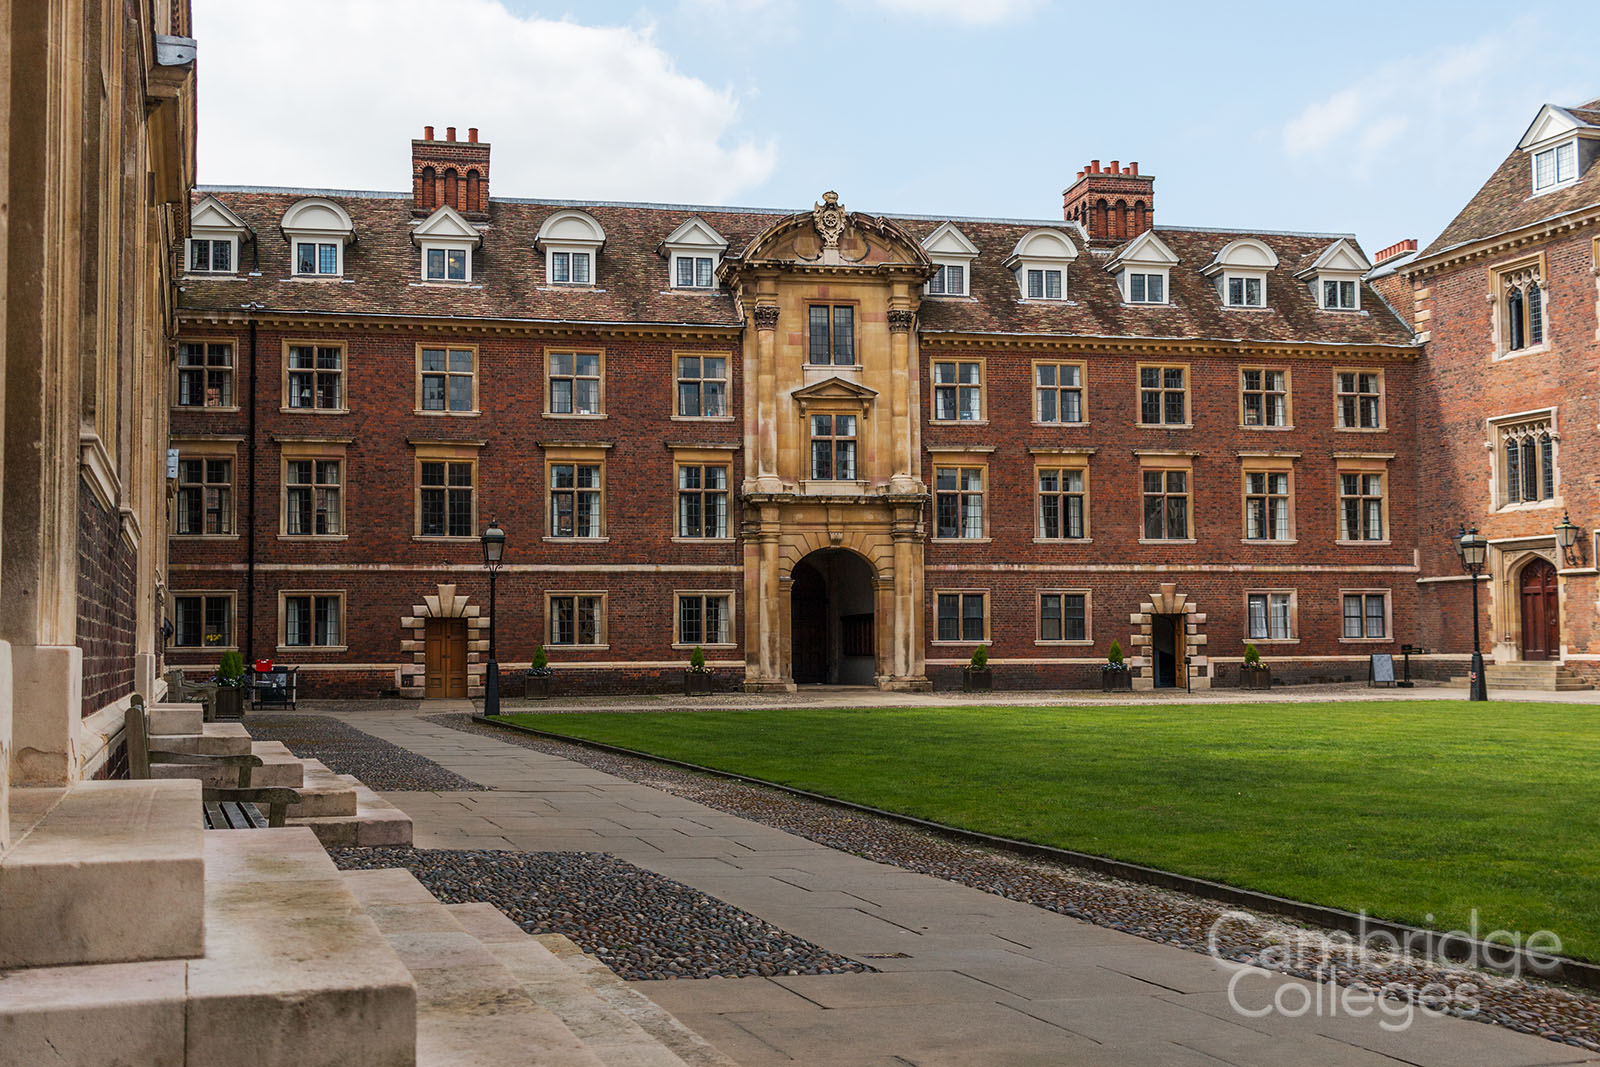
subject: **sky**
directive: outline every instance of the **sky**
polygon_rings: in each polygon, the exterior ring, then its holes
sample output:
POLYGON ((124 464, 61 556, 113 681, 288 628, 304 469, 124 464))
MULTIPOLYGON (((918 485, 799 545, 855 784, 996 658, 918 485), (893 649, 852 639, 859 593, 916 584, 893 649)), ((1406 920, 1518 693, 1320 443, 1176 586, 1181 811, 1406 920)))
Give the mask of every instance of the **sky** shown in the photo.
POLYGON ((1060 219, 1061 192, 1090 160, 1133 162, 1154 179, 1157 224, 1355 233, 1370 253, 1402 238, 1433 239, 1512 149, 1542 103, 1575 104, 1600 97, 1600 4, 1364 2, 1111 5, 1024 0, 675 0, 657 4, 522 0, 192 0, 199 51, 199 177, 204 184, 407 190, 410 142, 425 125, 475 127, 492 146, 491 185, 494 196, 729 205, 802 210, 833 188, 847 208, 874 213, 1060 219))

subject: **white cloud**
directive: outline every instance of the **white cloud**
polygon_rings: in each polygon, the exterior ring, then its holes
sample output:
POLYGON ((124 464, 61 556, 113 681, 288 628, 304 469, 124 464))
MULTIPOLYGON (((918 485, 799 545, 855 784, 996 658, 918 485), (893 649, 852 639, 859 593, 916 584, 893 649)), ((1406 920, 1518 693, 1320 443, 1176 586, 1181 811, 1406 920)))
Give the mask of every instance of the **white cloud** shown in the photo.
POLYGON ((1020 20, 1041 7, 1043 0, 875 0, 879 7, 896 14, 922 16, 935 21, 953 22, 965 26, 989 26, 1020 20))
POLYGON ((738 97, 678 70, 645 28, 601 27, 515 15, 493 0, 277 0, 269 7, 226 0, 196 0, 195 22, 200 51, 200 177, 206 183, 404 190, 409 184, 409 141, 427 125, 457 127, 460 138, 474 125, 493 146, 492 187, 497 196, 726 202, 766 180, 777 164, 776 144, 740 131, 738 97))

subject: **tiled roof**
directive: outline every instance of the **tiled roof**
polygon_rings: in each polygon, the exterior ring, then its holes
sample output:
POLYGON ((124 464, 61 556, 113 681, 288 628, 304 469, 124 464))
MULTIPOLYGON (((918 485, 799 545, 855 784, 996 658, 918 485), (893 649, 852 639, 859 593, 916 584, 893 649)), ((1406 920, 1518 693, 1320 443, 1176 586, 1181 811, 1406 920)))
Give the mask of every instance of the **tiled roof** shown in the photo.
MULTIPOLYGON (((276 311, 573 322, 740 326, 735 304, 727 291, 700 293, 669 290, 667 261, 657 248, 688 217, 699 214, 728 240, 733 255, 783 213, 682 206, 492 200, 481 246, 474 254, 472 285, 421 283, 419 251, 410 240, 414 220, 410 195, 298 190, 217 189, 197 190, 196 200, 212 194, 240 217, 256 235, 240 249, 240 267, 260 276, 224 279, 190 275, 182 279, 184 308, 199 311, 232 311, 251 301, 276 311), (346 250, 344 279, 295 279, 279 221, 288 207, 306 195, 323 195, 340 203, 352 217, 356 239, 346 250), (533 248, 542 221, 567 206, 592 214, 607 234, 598 258, 593 289, 544 285, 544 257, 533 248)), ((1182 260, 1171 273, 1170 306, 1133 308, 1122 303, 1113 276, 1104 269, 1109 251, 1086 249, 1076 230, 1070 230, 1081 254, 1069 270, 1067 303, 1019 302, 1015 276, 1001 265, 1022 235, 1039 226, 1064 223, 955 219, 962 232, 980 249, 971 274, 972 298, 924 300, 920 317, 923 331, 1410 345, 1411 333, 1376 298, 1364 297, 1362 313, 1320 311, 1308 286, 1291 278, 1296 265, 1309 262, 1343 234, 1255 233, 1278 253, 1280 267, 1269 273, 1267 310, 1223 309, 1213 285, 1197 272, 1241 232, 1158 227, 1160 236, 1182 260)), ((894 219, 918 241, 930 234, 943 220, 913 216, 894 219)))
MULTIPOLYGON (((1600 204, 1600 165, 1591 164, 1573 185, 1555 191, 1532 195, 1531 153, 1515 147, 1484 185, 1440 235, 1421 253, 1424 258, 1438 252, 1585 208, 1600 204)), ((1584 122, 1600 126, 1600 99, 1566 111, 1584 122)))

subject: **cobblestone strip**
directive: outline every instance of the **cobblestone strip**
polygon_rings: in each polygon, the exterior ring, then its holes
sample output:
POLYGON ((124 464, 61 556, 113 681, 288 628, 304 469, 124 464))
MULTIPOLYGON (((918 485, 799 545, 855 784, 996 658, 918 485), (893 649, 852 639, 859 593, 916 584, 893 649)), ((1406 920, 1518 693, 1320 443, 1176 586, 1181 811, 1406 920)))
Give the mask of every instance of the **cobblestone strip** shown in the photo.
POLYGON ((254 740, 280 740, 296 757, 318 759, 334 773, 353 775, 369 788, 378 791, 481 791, 488 788, 452 772, 435 762, 328 716, 295 714, 289 715, 248 715, 243 724, 254 740))
POLYGON ((468 715, 430 716, 430 722, 570 759, 618 777, 643 784, 867 859, 934 876, 1154 941, 1207 954, 1214 937, 1218 956, 1302 978, 1387 989, 1390 995, 1426 1002, 1444 1011, 1590 1050, 1600 1050, 1600 998, 1526 978, 1508 978, 1482 971, 1450 967, 1414 957, 1352 952, 1338 936, 1258 915, 1250 922, 1217 922, 1229 910, 1211 901, 1145 885, 1092 875, 1071 867, 953 841, 934 832, 750 784, 475 723, 468 715))

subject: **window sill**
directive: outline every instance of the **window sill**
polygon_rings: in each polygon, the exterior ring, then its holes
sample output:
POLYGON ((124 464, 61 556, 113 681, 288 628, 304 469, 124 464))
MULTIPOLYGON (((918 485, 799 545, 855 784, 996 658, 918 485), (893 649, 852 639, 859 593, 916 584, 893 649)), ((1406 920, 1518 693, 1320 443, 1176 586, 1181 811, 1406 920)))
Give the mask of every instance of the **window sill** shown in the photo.
POLYGON ((1292 431, 1296 428, 1292 425, 1257 425, 1240 423, 1239 428, 1243 430, 1252 431, 1285 432, 1292 431))
POLYGON ((989 425, 989 420, 985 419, 977 420, 967 420, 931 419, 927 420, 930 426, 949 427, 972 426, 985 426, 989 425))
POLYGON ((1092 646, 1095 642, 1091 639, 1053 641, 1049 641, 1041 639, 1036 639, 1033 644, 1039 647, 1085 647, 1092 646))
POLYGON ((1342 644, 1392 644, 1395 639, 1388 637, 1368 637, 1364 638, 1342 637, 1337 640, 1342 644))
POLYGON ((304 655, 310 653, 348 653, 348 646, 344 644, 323 646, 319 645, 297 646, 278 645, 275 650, 279 655, 286 654, 297 654, 304 655))
POLYGON ((1261 312, 1265 312, 1274 310, 1270 306, 1262 305, 1234 305, 1225 303, 1221 306, 1223 310, 1232 311, 1261 312))
POLYGON ((342 274, 292 274, 287 280, 298 282, 315 282, 322 281, 337 282, 345 280, 342 274))
POLYGON ((731 545, 735 543, 735 539, 731 537, 705 538, 699 538, 679 536, 674 536, 670 541, 677 544, 704 545, 731 545))
POLYGON ((178 654, 192 654, 239 651, 239 646, 232 644, 217 644, 201 646, 185 646, 175 645, 171 646, 171 651, 178 654))
POLYGON ((1193 538, 1167 539, 1155 539, 1139 538, 1138 543, 1142 545, 1152 545, 1156 546, 1169 545, 1180 545, 1193 544, 1197 543, 1197 539, 1193 538))
POLYGON ((573 537, 546 535, 541 538, 544 543, 561 544, 604 544, 610 541, 609 535, 596 538, 584 537, 573 537))
POLYGON ((1133 426, 1138 429, 1157 430, 1190 430, 1194 428, 1192 422, 1188 422, 1180 424, 1168 424, 1162 423, 1156 424, 1152 424, 1140 422, 1134 422, 1133 426))
POLYGON ((953 538, 943 537, 935 537, 930 539, 930 543, 939 544, 959 545, 964 544, 975 545, 988 544, 992 542, 992 537, 985 536, 980 538, 957 537, 953 538))
POLYGON ((1075 422, 1057 421, 1050 422, 1035 420, 1029 425, 1042 428, 1086 428, 1090 426, 1090 423, 1086 421, 1075 422))
POLYGON ((698 422, 711 422, 730 423, 735 421, 735 417, 731 415, 717 415, 713 416, 707 415, 695 416, 676 414, 669 417, 671 421, 698 422))
POLYGON ((1130 308, 1160 308, 1173 306, 1168 301, 1138 301, 1126 300, 1122 302, 1122 306, 1130 308))
POLYGON ((1036 544, 1055 545, 1088 545, 1093 543, 1092 537, 1072 538, 1059 537, 1055 538, 1049 538, 1036 536, 1031 541, 1036 544))
POLYGON ((226 407, 205 405, 186 405, 174 404, 169 407, 172 412, 177 412, 201 414, 238 414, 242 409, 237 406, 226 407))
POLYGON ((1250 637, 1248 636, 1242 639, 1245 644, 1295 645, 1301 643, 1299 638, 1284 638, 1250 637))
POLYGON ((1351 433, 1380 433, 1387 432, 1387 426, 1371 427, 1352 427, 1337 425, 1333 428, 1338 432, 1351 433))
POLYGON ((418 416, 433 417, 479 417, 483 413, 479 410, 461 411, 449 411, 418 409, 414 409, 413 413, 418 416))
POLYGON ((345 542, 349 539, 349 534, 329 535, 302 535, 280 533, 277 538, 281 542, 313 543, 326 542, 332 543, 345 542))
POLYGON ((1336 539, 1335 544, 1340 547, 1386 547, 1392 545, 1392 541, 1388 539, 1378 540, 1354 540, 1336 539))
POLYGON ((680 286, 672 285, 661 292, 670 295, 714 295, 722 291, 719 286, 680 286))
POLYGON ((738 646, 736 643, 704 643, 696 644, 680 642, 674 642, 669 647, 674 650, 691 651, 697 647, 705 651, 728 651, 737 650, 738 646))
POLYGON ((1553 499, 1534 502, 1521 502, 1503 505, 1494 510, 1493 514, 1512 514, 1524 512, 1561 510, 1562 506, 1553 499))
POLYGON ((980 645, 988 647, 992 645, 992 639, 986 638, 981 640, 943 640, 937 639, 930 641, 930 645, 936 647, 971 647, 980 645))
POLYGON ((169 535, 169 540, 187 542, 212 541, 222 542, 239 540, 240 534, 186 534, 174 533, 169 535))
POLYGON ((547 642, 544 647, 549 648, 580 652, 591 652, 610 651, 610 643, 598 644, 560 644, 547 642))
POLYGON ((542 417, 549 419, 572 420, 588 420, 595 421, 609 419, 609 413, 558 413, 546 411, 542 413, 542 417))
POLYGON ((1298 544, 1298 538, 1281 539, 1253 538, 1241 538, 1241 544, 1252 546, 1292 546, 1298 544))
POLYGON ((413 534, 412 542, 429 543, 460 544, 477 544, 481 541, 479 535, 462 536, 413 534))
POLYGON ((317 415, 321 416, 334 415, 349 415, 351 410, 346 407, 336 409, 304 408, 280 406, 280 413, 299 415, 317 415))

